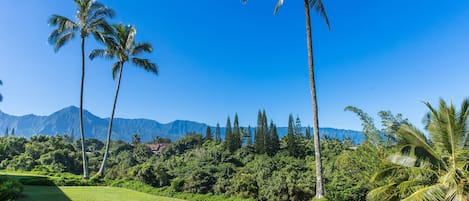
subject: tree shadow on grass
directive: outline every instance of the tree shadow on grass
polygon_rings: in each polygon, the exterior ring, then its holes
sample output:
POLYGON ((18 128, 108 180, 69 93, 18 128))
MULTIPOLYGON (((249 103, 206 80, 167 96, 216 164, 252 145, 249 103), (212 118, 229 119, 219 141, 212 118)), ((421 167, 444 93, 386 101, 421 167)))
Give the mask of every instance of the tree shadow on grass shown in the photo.
POLYGON ((22 183, 24 188, 22 193, 17 201, 73 201, 63 193, 60 188, 59 188, 51 181, 47 177, 35 176, 12 175, 8 175, 7 177, 18 180, 22 183))

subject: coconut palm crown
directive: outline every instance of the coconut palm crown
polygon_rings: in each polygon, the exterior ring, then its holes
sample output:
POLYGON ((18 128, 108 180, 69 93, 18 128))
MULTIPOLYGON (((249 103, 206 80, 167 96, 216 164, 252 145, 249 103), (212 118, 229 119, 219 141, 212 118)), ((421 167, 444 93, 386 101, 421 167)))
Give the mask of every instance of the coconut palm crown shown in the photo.
POLYGON ((136 31, 134 27, 130 25, 116 24, 112 26, 112 31, 103 38, 107 48, 105 49, 96 49, 92 51, 89 57, 93 59, 97 57, 102 57, 110 59, 118 59, 112 66, 112 73, 114 80, 119 74, 113 106, 109 123, 106 145, 104 156, 101 166, 97 174, 102 177, 105 173, 105 168, 108 158, 112 131, 112 127, 115 110, 124 66, 125 63, 130 62, 136 66, 142 68, 148 72, 158 75, 158 69, 156 64, 149 61, 151 60, 135 57, 143 53, 152 53, 152 46, 148 43, 135 43, 135 37, 136 31))
POLYGON ((392 155, 388 158, 388 164, 383 167, 382 170, 375 175, 372 181, 387 181, 368 193, 368 200, 415 200, 438 201, 444 200, 451 201, 460 201, 469 200, 469 132, 468 127, 469 105, 469 99, 465 99, 458 112, 451 102, 448 106, 445 101, 441 100, 440 101, 438 110, 428 103, 425 103, 430 111, 427 117, 425 127, 429 134, 426 135, 418 129, 410 125, 403 125, 397 133, 399 146, 399 153, 392 155))

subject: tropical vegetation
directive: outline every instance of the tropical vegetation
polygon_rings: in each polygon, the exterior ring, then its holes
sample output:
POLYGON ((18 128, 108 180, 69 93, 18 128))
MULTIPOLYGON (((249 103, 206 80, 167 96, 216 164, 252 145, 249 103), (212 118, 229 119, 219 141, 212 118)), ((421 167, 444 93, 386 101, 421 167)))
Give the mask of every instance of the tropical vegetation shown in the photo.
MULTIPOLYGON (((258 110, 256 126, 241 127, 238 114, 234 114, 233 125, 230 116, 226 119, 226 127, 207 127, 204 136, 200 133, 189 133, 172 144, 169 140, 157 138, 152 142, 142 142, 138 133, 134 134, 131 142, 112 141, 113 122, 125 64, 130 63, 156 75, 158 71, 157 65, 148 59, 140 58, 141 54, 154 51, 150 43, 135 41, 136 29, 131 25, 118 24, 110 25, 107 20, 115 16, 113 10, 94 0, 74 0, 76 7, 76 21, 60 15, 51 15, 48 24, 54 28, 48 39, 56 52, 79 34, 81 41, 81 73, 79 121, 80 139, 76 141, 71 135, 65 133, 53 136, 37 135, 27 139, 7 128, 4 136, 0 138, 0 169, 4 174, 0 175, 0 200, 15 200, 33 191, 59 187, 64 192, 81 199, 93 199, 96 194, 107 199, 115 199, 130 195, 141 200, 153 200, 159 197, 139 193, 132 190, 153 194, 191 200, 247 200, 270 201, 338 200, 350 201, 354 200, 385 201, 403 200, 448 201, 469 201, 469 132, 468 127, 469 99, 464 100, 459 108, 441 99, 437 108, 425 101, 429 111, 424 117, 424 132, 412 124, 400 114, 395 115, 388 111, 382 111, 377 114, 381 119, 381 128, 377 127, 370 115, 357 107, 349 106, 344 109, 354 113, 361 119, 365 138, 363 142, 356 144, 349 139, 339 140, 319 135, 318 107, 315 80, 310 9, 314 9, 324 20, 329 30, 330 24, 323 2, 319 0, 304 0, 310 87, 312 102, 313 128, 301 126, 301 120, 289 114, 287 133, 278 133, 277 125, 268 118, 265 110, 258 110), (85 139, 83 123, 83 106, 85 71, 85 40, 92 35, 103 47, 92 48, 89 58, 103 57, 115 61, 112 65, 112 75, 117 82, 105 143, 97 139, 85 139), (154 145, 163 146, 163 149, 153 150, 154 145), (91 188, 94 194, 83 193, 91 188), (90 171, 98 176, 90 178, 90 171), (13 175, 25 171, 26 175, 13 175), (118 186, 128 190, 116 190, 118 186)), ((274 10, 276 14, 285 1, 279 0, 274 10)))

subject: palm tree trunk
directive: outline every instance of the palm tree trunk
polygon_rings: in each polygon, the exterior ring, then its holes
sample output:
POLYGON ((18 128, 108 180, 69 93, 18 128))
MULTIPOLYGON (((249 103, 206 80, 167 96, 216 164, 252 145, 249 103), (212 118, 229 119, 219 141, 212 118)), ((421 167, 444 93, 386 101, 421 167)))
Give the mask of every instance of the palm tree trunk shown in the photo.
POLYGON ((109 155, 109 151, 110 147, 112 130, 113 120, 115 112, 116 105, 118 97, 119 89, 120 91, 120 86, 123 70, 123 64, 121 64, 117 86, 111 114, 109 122, 106 145, 104 157, 100 168, 97 174, 97 175, 102 176, 104 176, 105 172, 105 168, 109 155))
POLYGON ((312 38, 310 16, 310 8, 308 0, 304 0, 305 13, 306 17, 306 29, 307 39, 308 57, 308 61, 310 80, 310 88, 312 99, 313 126, 314 131, 313 135, 314 141, 315 154, 316 176, 316 193, 315 198, 323 198, 324 196, 323 184, 322 173, 322 167, 320 149, 319 125, 318 120, 318 111, 316 93, 314 74, 314 63, 313 59, 312 38))
POLYGON ((84 90, 85 70, 85 52, 84 54, 85 39, 86 38, 82 37, 81 45, 82 61, 82 74, 81 81, 80 102, 80 107, 79 114, 80 124, 81 146, 82 150, 83 170, 83 176, 84 180, 89 178, 88 165, 86 155, 85 144, 85 140, 83 124, 83 98, 84 90))

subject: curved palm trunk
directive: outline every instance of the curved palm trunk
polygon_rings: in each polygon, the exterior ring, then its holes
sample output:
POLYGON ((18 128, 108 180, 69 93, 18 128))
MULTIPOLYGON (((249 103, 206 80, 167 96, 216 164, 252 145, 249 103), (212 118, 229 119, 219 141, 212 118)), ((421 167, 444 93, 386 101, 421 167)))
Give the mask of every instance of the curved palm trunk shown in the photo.
POLYGON ((105 172, 105 168, 109 155, 109 151, 110 147, 112 130, 113 120, 115 112, 116 105, 119 91, 120 87, 121 80, 123 71, 123 63, 120 69, 118 81, 116 91, 114 100, 113 105, 112 112, 110 117, 108 130, 107 137, 105 152, 103 160, 101 166, 97 175, 102 176, 104 176, 105 172))
POLYGON ((84 134, 83 121, 83 96, 84 90, 85 70, 85 52, 84 54, 85 39, 86 38, 82 37, 81 45, 82 61, 82 76, 81 81, 80 102, 80 111, 79 109, 80 128, 81 146, 82 150, 83 170, 83 176, 84 180, 89 178, 88 165, 86 157, 85 142, 84 144, 85 138, 84 134))
POLYGON ((313 59, 312 38, 310 16, 310 12, 309 8, 310 8, 308 0, 304 0, 305 13, 306 17, 306 30, 307 38, 308 58, 308 62, 310 78, 310 87, 312 99, 313 126, 314 131, 313 135, 314 141, 315 154, 316 176, 316 193, 315 198, 323 198, 324 196, 323 184, 322 173, 322 167, 320 149, 319 125, 318 120, 318 111, 316 93, 314 74, 314 63, 313 59))

